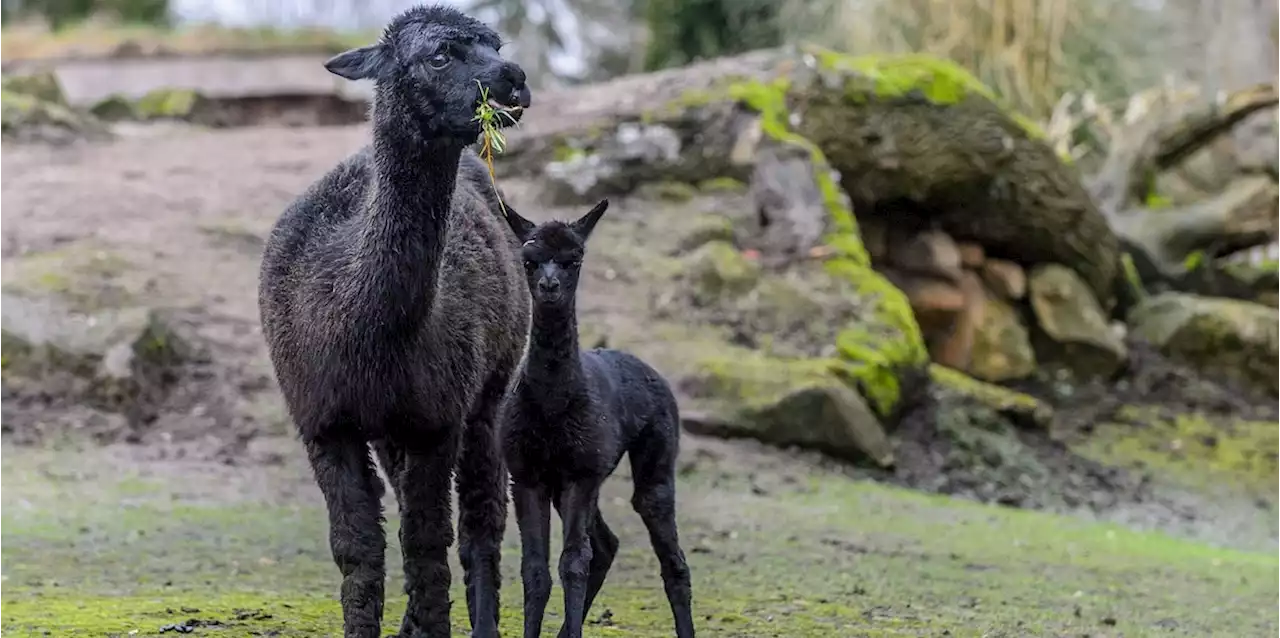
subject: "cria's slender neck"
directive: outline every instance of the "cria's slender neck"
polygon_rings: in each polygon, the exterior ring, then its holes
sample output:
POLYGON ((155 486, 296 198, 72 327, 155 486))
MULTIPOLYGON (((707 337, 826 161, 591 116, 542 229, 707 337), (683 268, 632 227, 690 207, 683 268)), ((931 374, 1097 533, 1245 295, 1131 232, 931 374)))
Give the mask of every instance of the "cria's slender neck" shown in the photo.
POLYGON ((526 380, 532 388, 541 388, 548 390, 562 389, 579 381, 581 374, 575 303, 571 297, 564 305, 550 306, 534 301, 531 326, 529 349, 526 365, 526 380))

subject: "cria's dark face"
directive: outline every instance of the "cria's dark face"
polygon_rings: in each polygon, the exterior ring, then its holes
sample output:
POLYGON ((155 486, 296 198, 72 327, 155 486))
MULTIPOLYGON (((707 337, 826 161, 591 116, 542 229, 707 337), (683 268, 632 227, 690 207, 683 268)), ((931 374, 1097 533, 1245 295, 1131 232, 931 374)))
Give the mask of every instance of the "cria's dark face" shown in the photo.
POLYGON ((374 79, 381 88, 389 89, 396 100, 407 108, 435 133, 456 136, 467 143, 474 142, 482 129, 475 113, 483 100, 494 109, 500 126, 510 126, 518 121, 532 100, 524 71, 517 65, 502 58, 499 51, 502 44, 496 33, 484 24, 450 8, 434 6, 411 9, 391 22, 378 43, 344 52, 325 62, 328 70, 347 79, 374 79))
POLYGON ((536 304, 557 305, 568 301, 576 290, 585 249, 582 240, 566 225, 556 221, 537 228, 521 248, 521 255, 530 291, 536 304))

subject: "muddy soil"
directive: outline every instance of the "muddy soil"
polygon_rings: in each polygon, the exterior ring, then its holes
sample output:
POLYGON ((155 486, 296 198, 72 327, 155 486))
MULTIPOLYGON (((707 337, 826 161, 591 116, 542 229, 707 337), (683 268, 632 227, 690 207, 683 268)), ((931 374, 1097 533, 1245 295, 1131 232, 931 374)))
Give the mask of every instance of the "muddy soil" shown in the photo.
MULTIPOLYGON (((311 128, 261 127, 216 131, 172 125, 121 128, 119 140, 57 147, 9 143, 3 149, 4 253, 5 283, 103 304, 122 300, 161 309, 197 352, 180 379, 146 420, 128 419, 47 393, 5 391, 2 414, 5 440, 16 443, 127 442, 142 445, 201 440, 229 464, 245 464, 243 451, 254 438, 291 433, 271 375, 259 327, 256 302, 257 273, 263 240, 279 212, 316 178, 367 140, 366 126, 311 128), (52 282, 15 280, 34 259, 50 262, 67 271, 52 282)), ((898 467, 887 473, 847 467, 843 471, 912 488, 1020 507, 1089 514, 1239 546, 1274 545, 1275 524, 1267 524, 1275 493, 1261 505, 1252 495, 1232 497, 1229 519, 1244 521, 1223 534, 1221 496, 1186 498, 1181 491, 1155 489, 1147 472, 1109 466, 1075 453, 1057 438, 1079 437, 1132 402, 1159 403, 1171 413, 1198 412, 1275 421, 1275 406, 1259 409, 1136 345, 1134 365, 1118 383, 1069 388, 1069 397, 1050 379, 1026 388, 1059 404, 1060 433, 1029 431, 992 416, 950 404, 923 406, 901 426, 898 467)), ((593 239, 579 304, 584 342, 632 349, 674 379, 683 375, 693 356, 741 339, 732 322, 694 314, 680 289, 680 243, 708 212, 738 217, 749 209, 743 193, 721 188, 711 192, 665 192, 617 200, 593 239)), ((502 185, 525 216, 536 219, 577 217, 582 211, 534 206, 537 184, 509 178, 502 185)))

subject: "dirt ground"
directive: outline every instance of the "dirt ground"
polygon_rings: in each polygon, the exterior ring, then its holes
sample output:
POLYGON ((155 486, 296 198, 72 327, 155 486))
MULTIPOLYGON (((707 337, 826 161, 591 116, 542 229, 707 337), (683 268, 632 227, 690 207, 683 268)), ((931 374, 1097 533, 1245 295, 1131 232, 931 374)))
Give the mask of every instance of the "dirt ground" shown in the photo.
MULTIPOLYGON (((128 302, 163 309, 199 354, 156 414, 139 422, 51 397, 5 393, 3 420, 4 632, 13 635, 149 635, 185 629, 220 635, 328 635, 339 626, 336 571, 326 555, 323 510, 274 388, 256 313, 257 269, 263 239, 279 212, 307 185, 366 140, 365 127, 242 129, 216 132, 153 126, 127 131, 116 142, 54 147, 6 143, 3 150, 3 267, 6 288, 55 294, 87 307, 128 302)), ((997 446, 962 422, 965 446, 931 444, 932 428, 915 438, 917 462, 893 476, 847 467, 811 455, 687 435, 682 455, 681 522, 705 636, 1006 635, 1274 635, 1276 587, 1274 454, 1269 466, 1270 486, 1223 492, 1189 488, 1240 475, 1235 464, 1192 485, 1163 484, 1165 464, 1140 475, 1118 473, 1103 461, 1131 460, 1122 445, 1069 448, 1042 435, 1010 431, 997 446), (872 484, 867 478, 980 500, 1076 514, 1068 516, 984 506, 872 484), (956 471, 973 455, 992 467, 988 473, 956 471), (1137 532, 1080 519, 1082 515, 1162 532, 1137 532), (1166 532, 1238 550, 1170 538, 1166 532)), ((676 379, 694 354, 733 340, 722 328, 681 320, 671 284, 680 267, 673 254, 679 235, 703 213, 737 205, 734 193, 704 193, 690 199, 616 200, 595 236, 579 303, 585 341, 633 350, 676 379)), ((668 635, 668 617, 640 523, 626 505, 625 468, 606 491, 606 516, 617 523, 624 548, 604 592, 589 635, 668 635)), ((508 530, 504 626, 511 635, 518 620, 517 544, 508 530)), ((582 211, 540 209, 529 204, 535 185, 512 180, 502 185, 524 215, 537 219, 577 216, 582 211)), ((1123 422, 1120 404, 1092 421, 1123 422)), ((394 625, 399 597, 389 606, 387 630, 394 625)))

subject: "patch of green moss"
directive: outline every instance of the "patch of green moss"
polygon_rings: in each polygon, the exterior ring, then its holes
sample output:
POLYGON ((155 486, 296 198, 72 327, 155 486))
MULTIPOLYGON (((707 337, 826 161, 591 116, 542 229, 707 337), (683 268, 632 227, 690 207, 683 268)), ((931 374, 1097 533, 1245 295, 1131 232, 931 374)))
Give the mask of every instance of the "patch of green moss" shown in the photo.
POLYGON ((1042 128, 1033 121, 1009 108, 995 93, 962 67, 946 59, 922 54, 891 56, 851 56, 815 46, 805 46, 806 53, 814 56, 821 70, 840 72, 845 84, 845 97, 855 103, 874 98, 897 98, 916 93, 936 104, 954 104, 970 96, 978 96, 1002 108, 1015 123, 1031 138, 1043 140, 1047 137, 1042 128))
POLYGON ((120 254, 89 241, 73 243, 47 252, 32 253, 13 260, 4 270, 3 284, 4 290, 37 297, 54 296, 70 304, 73 309, 88 312, 127 301, 132 292, 118 285, 118 280, 130 267, 128 260, 120 254))
POLYGON ((705 243, 688 256, 689 271, 696 289, 696 295, 705 301, 710 301, 718 298, 743 294, 754 287, 760 276, 760 265, 749 260, 730 243, 721 239, 705 243))
POLYGON ((928 357, 918 325, 905 295, 871 268, 870 258, 859 236, 857 222, 848 199, 832 175, 824 153, 814 143, 789 129, 787 97, 790 84, 785 77, 768 83, 753 81, 731 85, 730 92, 734 98, 760 113, 764 133, 774 140, 799 147, 809 153, 823 201, 832 219, 832 230, 824 240, 833 250, 833 256, 824 263, 827 271, 853 284, 872 310, 872 315, 842 331, 837 338, 836 346, 844 361, 841 373, 856 383, 875 411, 883 417, 894 415, 900 399, 900 380, 904 374, 927 363, 928 357))
POLYGON ((135 114, 141 119, 156 119, 163 118, 184 119, 190 116, 196 108, 201 98, 196 91, 188 89, 162 89, 153 90, 137 100, 134 106, 135 114))
POLYGON ((1126 281, 1135 300, 1140 300, 1146 297, 1146 290, 1131 254, 1126 252, 1121 254, 1121 265, 1126 281))
POLYGON ((55 75, 49 71, 26 75, 5 75, 0 81, 0 87, 5 91, 17 94, 27 95, 41 101, 65 106, 66 102, 64 94, 55 75))
POLYGON ((681 253, 695 250, 708 243, 715 241, 720 241, 732 244, 734 240, 734 228, 732 220, 723 215, 715 214, 704 214, 692 219, 686 228, 682 229, 679 233, 679 238, 676 244, 676 251, 681 253))
POLYGON ((90 112, 95 116, 108 121, 129 120, 136 119, 138 116, 134 102, 119 94, 113 94, 90 106, 90 112))
POLYGON ((568 162, 580 159, 586 156, 586 152, 576 144, 568 141, 560 141, 552 147, 552 160, 556 162, 568 162))
POLYGON ((1090 437, 1077 445, 1081 453, 1107 463, 1129 466, 1138 465, 1170 479, 1195 487, 1216 486, 1242 486, 1275 501, 1277 479, 1277 450, 1280 445, 1280 433, 1275 422, 1249 421, 1218 418, 1196 413, 1170 415, 1155 407, 1127 406, 1118 412, 1114 421, 1098 424, 1090 437))
POLYGON ((0 90, 0 131, 12 132, 29 127, 49 126, 69 130, 92 130, 97 128, 94 121, 59 103, 42 100, 38 96, 6 90, 0 90))
POLYGON ((1203 251, 1197 250, 1188 254, 1183 261, 1183 267, 1186 272, 1191 272, 1200 268, 1206 264, 1206 257, 1203 251))
POLYGON ((695 367, 695 376, 703 386, 699 388, 710 396, 731 397, 733 403, 751 407, 770 406, 800 388, 814 386, 830 382, 833 369, 839 366, 839 361, 828 359, 779 359, 760 355, 744 354, 739 356, 717 356, 700 359, 695 367))
POLYGON ((707 193, 741 193, 747 191, 747 185, 740 180, 730 177, 722 176, 701 181, 697 185, 698 190, 707 193))
POLYGON ((697 190, 692 184, 670 180, 665 180, 654 182, 648 182, 641 185, 636 189, 637 195, 642 198, 653 199, 666 202, 681 203, 689 201, 697 195, 697 190))
POLYGON ((1162 209, 1171 207, 1173 203, 1172 199, 1168 197, 1160 195, 1154 191, 1148 193, 1145 199, 1144 204, 1145 207, 1151 209, 1162 209))
POLYGON ((929 369, 930 377, 937 386, 947 391, 954 392, 987 406, 1000 413, 1012 415, 1019 421, 1045 427, 1050 426, 1053 416, 1052 407, 1031 396, 993 384, 975 379, 959 371, 937 364, 930 364, 929 369))

